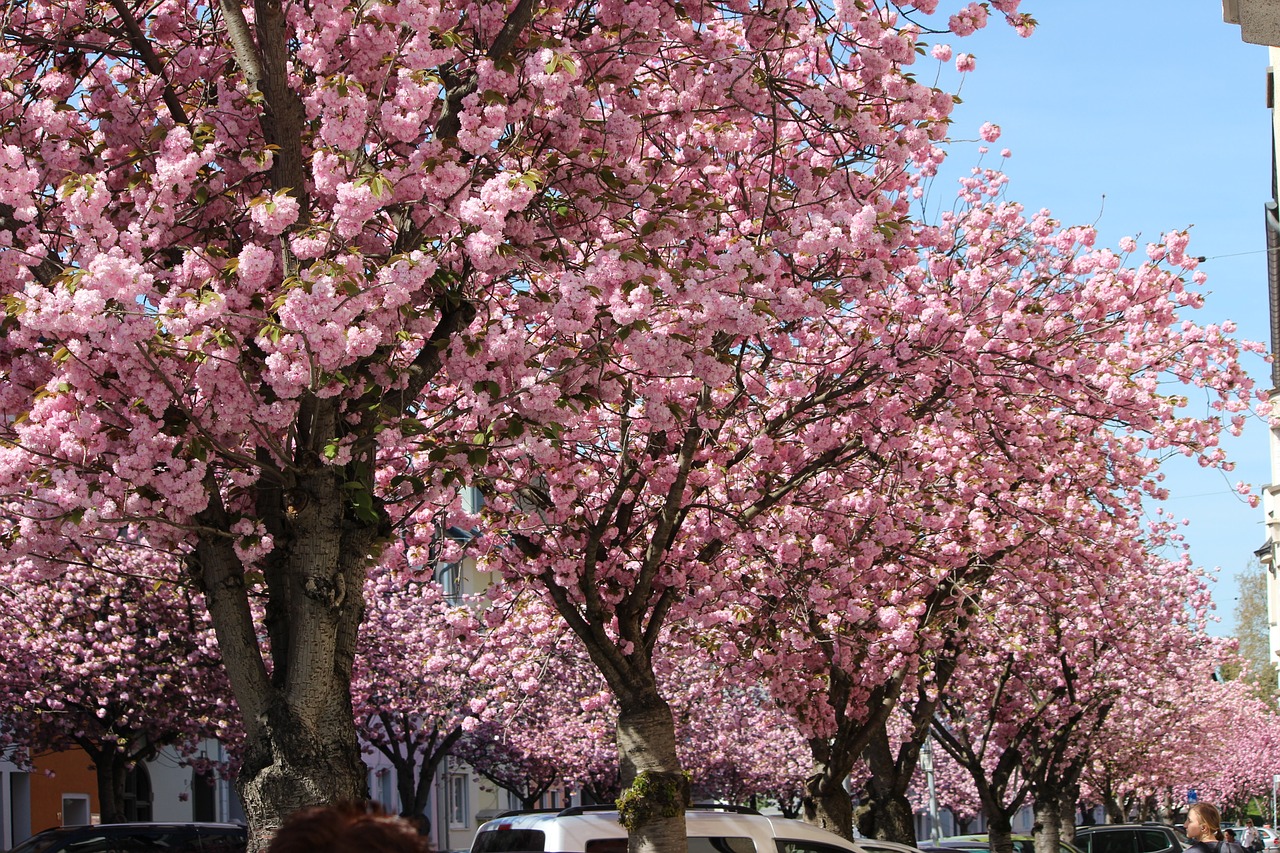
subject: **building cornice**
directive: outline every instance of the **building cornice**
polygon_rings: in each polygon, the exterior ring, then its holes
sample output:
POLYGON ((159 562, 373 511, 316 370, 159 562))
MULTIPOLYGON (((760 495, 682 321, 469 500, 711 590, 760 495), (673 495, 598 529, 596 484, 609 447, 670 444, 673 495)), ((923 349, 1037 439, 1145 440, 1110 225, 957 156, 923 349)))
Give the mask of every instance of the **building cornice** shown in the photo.
POLYGON ((1223 18, 1226 23, 1240 25, 1242 40, 1249 43, 1271 46, 1280 45, 1280 0, 1223 0, 1223 18))

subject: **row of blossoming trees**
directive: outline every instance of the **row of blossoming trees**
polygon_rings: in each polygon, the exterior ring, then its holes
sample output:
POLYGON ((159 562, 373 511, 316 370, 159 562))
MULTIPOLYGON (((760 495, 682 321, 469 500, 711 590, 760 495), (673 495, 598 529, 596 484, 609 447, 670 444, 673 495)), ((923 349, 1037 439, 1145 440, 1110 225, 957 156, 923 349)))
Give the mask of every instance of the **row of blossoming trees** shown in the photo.
MULTIPOLYGON (((60 583, 69 566, 133 559, 98 555, 143 548, 173 556, 164 576, 131 596, 198 593, 244 733, 238 779, 257 850, 292 808, 366 793, 356 723, 377 715, 394 763, 390 733, 407 726, 433 761, 449 747, 455 724, 388 703, 414 687, 355 667, 383 618, 396 638, 422 631, 430 690, 457 697, 451 661, 499 626, 437 611, 415 576, 457 549, 441 529, 482 530, 474 555, 521 595, 545 601, 615 700, 620 785, 646 780, 627 815, 634 851, 682 851, 685 784, 668 668, 694 642, 750 696, 762 689, 804 740, 806 817, 848 833, 852 817, 843 783, 864 753, 879 756, 877 822, 892 828, 927 721, 957 760, 992 776, 977 787, 985 802, 1011 804, 1024 781, 1046 805, 1083 755, 1077 746, 1008 747, 1017 733, 1101 732, 1157 688, 1127 678, 1124 663, 1179 660, 1200 689, 1194 604, 1201 581, 1179 557, 1157 560, 1173 534, 1143 506, 1162 497, 1159 460, 1176 453, 1227 468, 1216 440, 1256 403, 1229 325, 1196 322, 1203 280, 1178 231, 1138 253, 1005 200, 1000 173, 975 171, 948 212, 931 216, 916 202, 942 162, 954 96, 910 73, 937 31, 963 37, 997 15, 1026 35, 1035 23, 1010 0, 939 10, 937 0, 817 3, 776 0, 399 0, 158 0, 30 0, 0 17, 0 432, 1 557, 14 581, 60 583), (995 707, 991 725, 968 732, 952 696, 995 707), (483 517, 454 518, 460 483, 485 493, 483 517), (911 708, 905 741, 889 737, 894 707, 911 708), (1152 626, 1131 617, 1150 598, 1168 621, 1152 626), (381 615, 403 604, 423 617, 381 615)), ((512 654, 518 693, 553 678, 523 645, 482 651, 465 675, 489 683, 492 662, 512 654)), ((486 709, 527 710, 516 695, 454 707, 484 724, 486 709)))
MULTIPOLYGON (((925 724, 934 723, 939 801, 963 820, 983 814, 995 836, 1008 835, 1010 818, 1024 805, 1036 805, 1040 836, 1056 846, 1059 829, 1070 832, 1078 803, 1105 805, 1113 821, 1178 806, 1188 788, 1226 806, 1265 790, 1276 756, 1280 717, 1252 697, 1241 682, 1215 683, 1212 664, 1229 656, 1229 647, 1192 629, 1182 594, 1159 599, 1139 582, 1110 595, 1105 607, 1053 606, 1041 591, 989 585, 966 635, 951 641, 960 654, 924 656, 915 662, 926 688, 904 697, 855 763, 851 781, 867 807, 860 816, 860 830, 911 841, 911 812, 925 807, 923 778, 913 765, 925 724), (935 690, 942 669, 950 669, 948 690, 935 690), (1211 761, 1190 761, 1187 752, 1211 756, 1211 761)), ((572 790, 600 802, 620 794, 615 729, 619 708, 599 675, 547 608, 504 587, 467 602, 448 602, 438 582, 405 574, 402 548, 397 553, 366 585, 369 610, 355 664, 352 696, 366 750, 382 752, 394 767, 403 814, 423 814, 432 777, 446 754, 458 756, 530 807, 548 790, 572 790)), ((122 819, 123 781, 127 768, 165 745, 191 747, 199 737, 217 736, 234 749, 240 740, 210 630, 194 598, 173 586, 160 555, 133 551, 69 568, 56 586, 43 578, 5 590, 12 605, 4 610, 3 696, 8 738, 22 750, 82 747, 99 770, 103 819, 122 819)), ((659 662, 660 688, 673 707, 678 753, 699 800, 778 804, 790 815, 801 812, 810 765, 804 728, 755 671, 739 666, 743 638, 704 625, 695 635, 666 638, 675 655, 659 662)), ((1149 580, 1166 588, 1186 579, 1185 569, 1151 561, 1149 580)))

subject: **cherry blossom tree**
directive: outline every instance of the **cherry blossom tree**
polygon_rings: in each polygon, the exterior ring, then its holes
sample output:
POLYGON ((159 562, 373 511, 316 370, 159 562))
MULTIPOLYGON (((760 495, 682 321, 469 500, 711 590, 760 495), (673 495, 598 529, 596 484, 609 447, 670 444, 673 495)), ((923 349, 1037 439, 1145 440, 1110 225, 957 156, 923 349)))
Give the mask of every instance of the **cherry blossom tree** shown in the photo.
MULTIPOLYGON (((1091 229, 1058 229, 1046 212, 1027 219, 1018 205, 996 199, 1003 191, 1002 175, 979 171, 964 185, 961 209, 942 218, 948 229, 922 229, 937 246, 922 251, 927 278, 909 297, 942 300, 929 328, 931 345, 948 353, 946 368, 935 380, 948 396, 936 412, 918 412, 894 434, 880 420, 868 426, 864 446, 895 449, 868 456, 830 476, 835 497, 806 507, 792 496, 786 521, 734 546, 768 568, 742 572, 751 588, 718 611, 718 618, 757 627, 763 614, 774 621, 758 654, 761 667, 773 675, 772 694, 793 707, 814 748, 815 772, 810 778, 810 816, 845 834, 851 821, 841 782, 904 689, 913 690, 918 655, 944 646, 965 619, 954 609, 999 572, 1035 583, 1035 566, 1049 555, 1061 555, 1093 578, 1095 599, 1111 578, 1123 583, 1125 562, 1094 557, 1119 550, 1141 561, 1141 533, 1131 528, 1145 500, 1162 496, 1156 448, 1175 449, 1218 465, 1217 418, 1199 420, 1178 414, 1181 398, 1159 391, 1166 377, 1214 386, 1226 411, 1239 410, 1251 385, 1234 361, 1239 350, 1218 325, 1192 330, 1180 315, 1201 299, 1178 274, 1196 265, 1185 256, 1186 234, 1169 234, 1136 269, 1126 269, 1119 254, 1097 247, 1091 229), (1207 343, 1217 364, 1202 375, 1182 347, 1192 341, 1207 343), (1143 356, 1115 362, 1119 340, 1143 356), (1081 375, 1061 367, 1088 363, 1096 372, 1081 375), (990 291, 997 268, 1004 277, 1000 296, 990 291), (965 297, 964 286, 980 282, 982 290, 965 297), (1148 291, 1139 282, 1165 280, 1148 291)), ((906 754, 898 779, 909 778, 915 755, 906 754)), ((922 721, 908 754, 924 735, 922 721)), ((920 683, 935 693, 945 685, 920 683)))
MULTIPOLYGON (((5 503, 0 556, 18 572, 56 574, 63 554, 137 523, 154 546, 182 552, 201 585, 247 734, 239 785, 257 850, 289 810, 366 793, 349 688, 367 575, 393 540, 425 550, 461 479, 485 485, 510 573, 539 579, 618 697, 622 784, 635 781, 634 849, 684 850, 682 779, 671 717, 651 665, 655 643, 689 589, 709 593, 753 570, 761 552, 794 562, 789 511, 860 511, 895 492, 869 485, 901 473, 906 483, 957 450, 950 418, 992 421, 980 432, 1021 449, 1009 471, 1065 449, 1063 435, 1112 418, 1155 435, 1154 447, 1211 448, 1216 423, 1180 419, 1154 386, 1163 369, 1206 384, 1214 401, 1248 388, 1233 362, 1228 329, 1193 326, 1174 334, 1165 314, 1199 300, 1176 272, 1190 267, 1176 234, 1143 267, 1121 271, 1100 251, 1069 269, 1051 262, 1089 237, 1008 208, 979 209, 964 230, 912 225, 911 195, 937 166, 953 98, 910 75, 932 0, 901 12, 894 3, 628 2, 533 3, 166 0, 142 8, 124 1, 38 0, 6 8, 0 70, 0 296, 6 309, 0 346, 0 493, 5 503), (1039 387, 1062 394, 1059 407, 1034 402, 1039 387), (1022 234, 1050 255, 1022 252, 1022 234)), ((986 24, 988 8, 971 2, 946 19, 958 37, 986 24)), ((849 561, 862 572, 902 530, 889 530, 849 561)), ((1034 23, 1010 0, 993 6, 1023 32, 1034 23)), ((832 798, 842 756, 822 771, 818 794, 832 798)), ((837 707, 868 698, 852 690, 837 707)))
MULTIPOLYGON (((613 729, 616 719, 613 700, 598 672, 560 630, 553 636, 541 635, 544 653, 537 661, 538 669, 517 680, 524 689, 508 689, 492 706, 501 712, 488 714, 484 723, 467 732, 460 741, 456 753, 486 779, 520 798, 524 809, 532 809, 543 794, 562 785, 591 791, 598 801, 617 796, 617 752, 613 729)), ((545 618, 557 618, 553 611, 530 607, 530 616, 543 628, 545 618)))
POLYGON ((4 736, 23 759, 45 752, 80 747, 89 757, 96 769, 100 818, 107 823, 127 820, 124 795, 127 772, 137 763, 154 757, 161 747, 171 746, 193 757, 201 739, 217 737, 234 750, 238 739, 235 707, 230 700, 213 633, 199 596, 181 584, 167 558, 136 547, 130 550, 100 550, 68 565, 56 581, 40 577, 7 577, 1 590, 0 629, 6 640, 0 648, 0 695, 5 717, 4 736))
POLYGON ((1276 748, 1280 716, 1254 693, 1256 687, 1247 680, 1223 682, 1216 677, 1221 671, 1239 666, 1235 655, 1222 641, 1204 639, 1194 658, 1173 659, 1162 683, 1124 693, 1099 734, 1098 742, 1082 775, 1082 789, 1092 801, 1102 803, 1112 821, 1122 821, 1133 812, 1150 817, 1160 806, 1184 807, 1185 791, 1195 790, 1207 801, 1227 807, 1245 804, 1250 796, 1269 793, 1272 775, 1279 764, 1276 748), (1169 802, 1168 791, 1175 791, 1176 802, 1169 802), (1150 732, 1159 732, 1161 737, 1152 739, 1150 732))
MULTIPOLYGON (((983 592, 966 651, 967 660, 952 679, 952 689, 941 697, 933 734, 944 749, 972 774, 989 823, 993 849, 1010 850, 1010 818, 1027 798, 1035 802, 1037 850, 1057 851, 1064 810, 1073 815, 1081 779, 1107 720, 1122 696, 1159 690, 1169 675, 1142 664, 1156 659, 1195 662, 1202 668, 1205 637, 1191 616, 1207 599, 1203 584, 1184 558, 1170 561, 1149 554, 1145 560, 1134 560, 1119 540, 1112 550, 1094 554, 1100 563, 1120 559, 1126 566, 1127 583, 1109 585, 1104 595, 1093 588, 1096 572, 1079 565, 1047 560, 1034 585, 1002 585, 983 592)), ((1144 546, 1161 539, 1158 528, 1144 546)))
MULTIPOLYGON (((392 538, 428 538, 435 512, 451 503, 451 478, 485 461, 489 442, 523 434, 557 439, 564 419, 614 392, 609 347, 633 351, 658 394, 696 368, 724 372, 737 341, 820 309, 807 285, 893 266, 890 242, 909 165, 931 163, 952 98, 907 76, 920 28, 886 8, 649 2, 471 4, 165 0, 155 6, 40 0, 7 9, 0 60, 8 84, 0 94, 0 291, 5 307, 2 365, 4 558, 49 573, 68 546, 110 536, 125 522, 141 524, 156 547, 189 548, 247 731, 240 787, 257 850, 284 814, 304 804, 365 794, 349 689, 365 574, 392 538), (262 631, 250 603, 266 599, 262 631)), ((951 20, 958 33, 985 23, 986 10, 972 3, 951 20)), ((666 850, 684 843, 671 823, 666 850)), ((1011 0, 998 5, 1022 27, 1011 0)))
POLYGON ((732 676, 714 674, 705 662, 694 671, 684 665, 663 681, 671 702, 677 730, 679 756, 692 777, 692 793, 695 800, 755 805, 770 801, 795 817, 808 766, 804 759, 807 747, 793 720, 774 703, 763 682, 738 683, 732 676))
POLYGON ((408 576, 401 547, 392 547, 394 554, 366 580, 365 597, 368 609, 356 648, 352 680, 354 713, 363 742, 389 759, 395 772, 402 815, 417 816, 425 812, 434 773, 451 750, 483 701, 487 680, 470 674, 487 647, 477 616, 466 606, 447 602, 439 584, 431 577, 408 576))

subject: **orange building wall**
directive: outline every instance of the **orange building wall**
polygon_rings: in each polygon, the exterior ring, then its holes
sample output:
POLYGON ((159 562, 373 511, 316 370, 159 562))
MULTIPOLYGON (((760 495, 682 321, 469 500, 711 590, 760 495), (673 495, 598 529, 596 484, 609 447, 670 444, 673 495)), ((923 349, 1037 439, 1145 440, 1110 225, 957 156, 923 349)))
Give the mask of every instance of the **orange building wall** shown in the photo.
POLYGON ((97 784, 94 766, 88 755, 79 749, 42 756, 33 762, 35 771, 30 774, 31 828, 33 832, 62 825, 62 794, 85 794, 89 796, 90 810, 96 823, 100 810, 97 795, 97 784), (45 771, 51 771, 53 775, 49 776, 45 771))

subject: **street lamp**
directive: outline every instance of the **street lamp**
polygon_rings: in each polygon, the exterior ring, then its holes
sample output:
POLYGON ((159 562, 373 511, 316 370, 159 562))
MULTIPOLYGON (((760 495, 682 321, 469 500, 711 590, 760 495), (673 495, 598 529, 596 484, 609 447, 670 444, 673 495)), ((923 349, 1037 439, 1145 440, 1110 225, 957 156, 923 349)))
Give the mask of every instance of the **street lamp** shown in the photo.
POLYGON ((926 777, 929 801, 930 836, 935 845, 941 841, 941 833, 938 801, 936 791, 934 773, 934 758, 931 737, 927 736, 921 747, 919 755, 919 764, 926 777))

